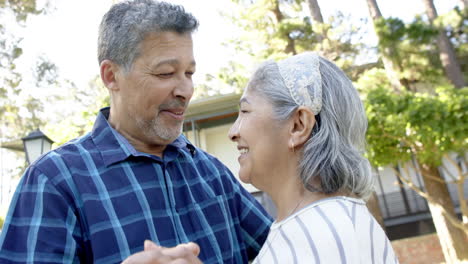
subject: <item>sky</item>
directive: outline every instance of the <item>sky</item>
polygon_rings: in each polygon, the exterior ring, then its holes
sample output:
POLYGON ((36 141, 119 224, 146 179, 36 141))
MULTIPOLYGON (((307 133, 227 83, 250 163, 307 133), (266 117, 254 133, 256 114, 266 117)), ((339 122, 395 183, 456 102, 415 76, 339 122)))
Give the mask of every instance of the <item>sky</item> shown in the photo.
MULTIPOLYGON (((19 68, 23 71, 31 71, 34 59, 41 55, 47 57, 58 66, 60 76, 74 82, 79 86, 86 86, 91 79, 99 73, 96 51, 98 26, 102 17, 112 4, 112 0, 82 0, 78 1, 64 0, 51 0, 54 9, 44 16, 32 17, 23 29, 19 29, 24 37, 22 44, 25 52, 19 68)), ((168 0, 174 3, 181 4, 198 18, 200 22, 199 30, 194 34, 194 50, 197 63, 197 73, 194 78, 195 83, 201 82, 206 73, 214 73, 232 57, 236 56, 235 51, 228 49, 222 45, 223 41, 239 34, 238 30, 225 18, 220 15, 220 11, 232 10, 230 0, 168 0)), ((405 19, 411 19, 416 14, 424 13, 423 0, 377 0, 384 17, 395 16, 405 19)), ((325 19, 339 10, 356 18, 368 18, 368 10, 365 0, 318 0, 325 19)), ((457 0, 434 0, 438 13, 443 13, 457 4, 457 0)))

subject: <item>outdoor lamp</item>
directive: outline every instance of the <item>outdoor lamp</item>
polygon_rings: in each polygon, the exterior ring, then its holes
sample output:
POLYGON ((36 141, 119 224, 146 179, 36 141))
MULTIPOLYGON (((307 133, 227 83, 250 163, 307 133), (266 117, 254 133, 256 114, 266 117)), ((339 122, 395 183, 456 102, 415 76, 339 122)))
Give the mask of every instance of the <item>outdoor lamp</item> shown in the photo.
POLYGON ((53 141, 49 138, 41 131, 38 129, 26 135, 26 137, 22 138, 23 143, 26 156, 26 161, 28 165, 35 161, 37 158, 46 152, 52 149, 51 148, 53 141))

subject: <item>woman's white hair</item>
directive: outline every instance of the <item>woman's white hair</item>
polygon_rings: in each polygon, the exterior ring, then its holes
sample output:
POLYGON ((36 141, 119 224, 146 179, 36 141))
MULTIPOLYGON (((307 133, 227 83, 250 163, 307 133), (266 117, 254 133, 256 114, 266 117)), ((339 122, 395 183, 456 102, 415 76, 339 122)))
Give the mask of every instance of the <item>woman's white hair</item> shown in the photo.
MULTIPOLYGON (((309 138, 302 148, 302 158, 299 164, 300 176, 305 187, 310 191, 318 191, 329 194, 341 191, 350 192, 362 198, 368 198, 373 191, 374 183, 369 162, 363 155, 365 150, 365 135, 367 128, 367 120, 364 108, 358 93, 345 73, 334 64, 323 57, 319 57, 319 68, 322 81, 321 85, 322 91, 322 109, 316 117, 316 122, 309 138), (320 183, 320 187, 315 186, 311 183, 318 179, 320 183)), ((255 71, 248 85, 248 89, 264 96, 273 106, 274 117, 279 121, 288 120, 299 106, 293 99, 280 74, 277 63, 273 61, 266 61, 255 71)))

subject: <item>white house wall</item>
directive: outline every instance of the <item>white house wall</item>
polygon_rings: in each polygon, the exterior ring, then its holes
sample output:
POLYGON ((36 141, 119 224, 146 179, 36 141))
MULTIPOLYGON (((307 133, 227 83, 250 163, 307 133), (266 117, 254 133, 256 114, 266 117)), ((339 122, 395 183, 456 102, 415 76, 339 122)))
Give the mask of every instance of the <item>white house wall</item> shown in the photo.
POLYGON ((380 175, 380 183, 376 182, 376 191, 378 195, 382 195, 383 193, 387 193, 399 191, 400 188, 399 188, 397 180, 394 176, 394 173, 391 167, 385 167, 383 168, 379 168, 378 174, 380 175))

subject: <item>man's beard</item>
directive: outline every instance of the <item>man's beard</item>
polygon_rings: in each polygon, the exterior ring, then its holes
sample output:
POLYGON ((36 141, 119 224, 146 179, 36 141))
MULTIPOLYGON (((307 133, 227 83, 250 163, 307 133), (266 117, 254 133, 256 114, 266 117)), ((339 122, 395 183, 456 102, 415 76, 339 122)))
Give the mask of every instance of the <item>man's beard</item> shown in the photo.
POLYGON ((139 116, 135 116, 137 126, 141 129, 143 133, 146 137, 157 141, 162 140, 167 142, 171 142, 175 140, 182 132, 183 124, 183 120, 177 121, 171 121, 169 126, 163 122, 159 115, 159 111, 167 109, 176 108, 186 108, 185 103, 181 101, 176 99, 167 103, 161 104, 157 112, 151 120, 144 120, 139 116))
POLYGON ((180 124, 174 125, 170 127, 164 124, 157 114, 154 118, 150 120, 144 120, 140 117, 136 117, 136 123, 146 137, 155 140, 159 139, 164 141, 168 141, 173 142, 182 132, 182 127, 183 121, 180 121, 180 124))

